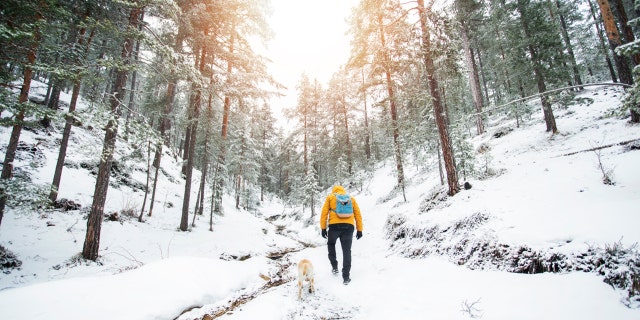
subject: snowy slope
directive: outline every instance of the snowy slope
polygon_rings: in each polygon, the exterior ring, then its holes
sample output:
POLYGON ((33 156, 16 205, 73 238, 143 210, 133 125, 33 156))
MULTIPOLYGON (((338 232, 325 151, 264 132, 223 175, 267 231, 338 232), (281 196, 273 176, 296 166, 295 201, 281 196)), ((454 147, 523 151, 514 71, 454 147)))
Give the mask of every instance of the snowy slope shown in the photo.
MULTIPOLYGON (((595 152, 583 152, 568 156, 561 155, 607 144, 640 138, 640 127, 606 115, 619 104, 620 92, 612 89, 591 89, 583 95, 593 98, 594 104, 573 106, 556 112, 559 135, 546 134, 538 112, 520 129, 507 120, 492 123, 487 134, 474 138, 474 146, 487 145, 492 155, 490 167, 501 174, 482 180, 471 179, 472 188, 435 204, 434 209, 423 212, 424 203, 440 186, 435 172, 408 172, 407 203, 399 196, 390 196, 395 180, 392 163, 382 164, 356 195, 364 216, 365 236, 353 244, 352 284, 345 286, 331 272, 318 226, 287 218, 264 220, 293 210, 272 198, 254 213, 234 209, 232 202, 225 199, 225 216, 214 216, 214 232, 208 232, 208 216, 196 218, 196 227, 185 233, 177 231, 183 187, 177 163, 167 155, 164 167, 172 178, 163 176, 154 215, 141 224, 134 219, 103 223, 100 264, 78 260, 86 228, 85 211, 39 213, 8 210, 0 227, 0 244, 17 254, 23 263, 22 269, 0 274, 0 319, 202 319, 205 314, 228 309, 234 301, 246 301, 221 317, 228 319, 425 319, 468 319, 473 316, 488 319, 639 319, 640 309, 626 307, 622 300, 625 293, 606 284, 598 273, 570 272, 528 275, 510 273, 491 268, 471 270, 452 261, 449 255, 436 253, 407 259, 407 249, 436 249, 436 244, 419 239, 390 243, 387 220, 400 214, 415 228, 449 225, 480 212, 488 217, 481 227, 466 234, 469 241, 484 239, 514 246, 525 245, 538 250, 553 250, 567 254, 620 241, 627 246, 638 241, 640 193, 640 151, 626 151, 624 146, 601 149, 602 163, 613 169, 615 186, 602 184, 595 152), (316 293, 305 293, 299 302, 292 265, 302 258, 311 259, 316 267, 316 293), (511 126, 514 130, 499 139, 491 136, 498 127, 511 126), (279 259, 269 259, 265 256, 289 249, 295 251, 279 259)), ((81 168, 65 168, 61 196, 80 202, 85 208, 90 205, 94 177, 81 168)), ((109 190, 109 211, 140 204, 143 193, 125 186, 109 190)), ((58 150, 40 147, 46 161, 32 170, 32 177, 41 183, 48 184, 58 150)), ((101 138, 99 133, 93 137, 81 129, 74 128, 75 141, 101 138)), ((75 143, 70 153, 78 157, 71 161, 82 162, 85 155, 75 143)), ((35 134, 26 131, 21 140, 35 145, 35 134)), ((9 130, 1 127, 0 143, 6 146, 9 130)), ((26 158, 16 166, 28 167, 32 161, 26 158)), ((134 171, 137 180, 144 181, 144 172, 134 171)))

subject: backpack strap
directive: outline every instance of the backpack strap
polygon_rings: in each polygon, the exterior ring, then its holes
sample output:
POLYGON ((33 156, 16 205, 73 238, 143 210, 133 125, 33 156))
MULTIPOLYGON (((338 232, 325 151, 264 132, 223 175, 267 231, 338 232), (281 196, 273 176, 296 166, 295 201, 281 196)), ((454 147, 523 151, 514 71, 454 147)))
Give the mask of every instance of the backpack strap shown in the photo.
MULTIPOLYGON (((337 205, 337 195, 339 194, 335 193, 331 193, 333 194, 335 199, 336 199, 336 207, 337 205)), ((330 206, 329 211, 336 213, 334 212, 336 212, 336 208, 333 208, 333 210, 330 206)))

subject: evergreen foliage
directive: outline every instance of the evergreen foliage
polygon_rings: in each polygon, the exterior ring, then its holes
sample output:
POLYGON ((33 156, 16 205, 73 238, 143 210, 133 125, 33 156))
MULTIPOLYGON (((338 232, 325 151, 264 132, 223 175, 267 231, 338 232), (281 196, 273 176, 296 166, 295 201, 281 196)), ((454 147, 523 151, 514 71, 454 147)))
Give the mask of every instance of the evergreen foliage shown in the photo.
MULTIPOLYGON (((361 0, 354 9, 349 20, 352 43, 350 59, 324 84, 309 75, 300 74, 296 104, 284 112, 288 127, 284 133, 272 110, 283 106, 271 104, 270 98, 283 87, 267 71, 268 60, 253 48, 255 38, 266 42, 272 35, 267 23, 270 12, 268 1, 143 0, 135 1, 94 1, 5 0, 0 10, 0 126, 28 125, 35 127, 67 118, 76 126, 106 127, 111 119, 117 121, 119 149, 125 144, 136 148, 118 150, 126 161, 147 161, 147 145, 155 145, 154 166, 161 166, 161 155, 180 157, 198 173, 207 170, 205 177, 194 176, 193 183, 205 180, 205 202, 220 212, 222 194, 235 195, 239 207, 250 209, 271 194, 312 209, 319 207, 316 197, 336 183, 360 183, 364 171, 393 156, 400 188, 406 181, 403 165, 425 170, 443 171, 443 142, 450 141, 457 171, 466 179, 487 175, 489 155, 476 152, 470 143, 477 114, 472 95, 464 50, 469 50, 476 66, 484 110, 479 118, 500 115, 517 120, 540 115, 525 103, 508 103, 539 92, 538 70, 547 89, 576 84, 578 77, 588 82, 605 81, 615 74, 607 64, 612 54, 603 46, 598 7, 566 0, 461 0, 419 8, 414 3, 391 0, 361 0), (33 78, 49 86, 45 96, 30 95, 30 102, 19 103, 17 99, 25 69, 34 69, 33 78), (67 113, 57 99, 61 92, 70 92, 77 83, 86 109, 67 113), (113 84, 117 70, 129 74, 117 117, 108 107, 114 91, 113 84), (430 80, 437 80, 446 126, 446 137, 439 135, 430 80), (128 11, 135 4, 144 8, 138 28, 128 27, 128 11), (122 57, 123 41, 132 40, 132 57, 122 57), (429 74, 426 56, 433 62, 433 74, 429 74), (28 55, 35 51, 36 59, 30 64, 28 55), (462 37, 461 30, 468 32, 467 44, 462 37), (426 18, 421 29, 420 12, 426 18)), ((637 80, 625 99, 624 109, 640 113, 640 93, 637 80)), ((619 47, 618 52, 630 56, 640 53, 637 40, 619 47)), ((20 194, 28 192, 17 180, 3 181, 6 188, 20 194)), ((184 210, 188 213, 194 201, 185 201, 184 210)), ((637 18, 629 23, 637 28, 637 18)))

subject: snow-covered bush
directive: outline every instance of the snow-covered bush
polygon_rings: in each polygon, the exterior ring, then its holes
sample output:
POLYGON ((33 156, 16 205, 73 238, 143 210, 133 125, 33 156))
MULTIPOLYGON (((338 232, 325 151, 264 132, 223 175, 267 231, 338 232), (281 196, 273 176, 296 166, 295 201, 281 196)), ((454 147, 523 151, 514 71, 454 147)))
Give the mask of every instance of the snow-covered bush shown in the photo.
POLYGON ((420 258, 435 254, 448 257, 450 261, 474 269, 492 269, 516 273, 534 274, 548 272, 560 273, 574 271, 595 272, 604 277, 604 282, 617 289, 626 291, 624 303, 631 307, 640 307, 640 255, 635 244, 627 249, 619 242, 603 248, 592 247, 585 253, 569 255, 551 251, 537 251, 525 245, 515 246, 499 243, 492 230, 482 228, 491 219, 490 215, 484 212, 477 212, 445 225, 427 222, 417 222, 403 214, 393 214, 388 217, 385 226, 385 231, 392 250, 406 257, 420 258))
POLYGON ((0 245, 0 268, 4 274, 12 272, 11 271, 11 269, 18 268, 22 265, 22 263, 12 252, 0 245))

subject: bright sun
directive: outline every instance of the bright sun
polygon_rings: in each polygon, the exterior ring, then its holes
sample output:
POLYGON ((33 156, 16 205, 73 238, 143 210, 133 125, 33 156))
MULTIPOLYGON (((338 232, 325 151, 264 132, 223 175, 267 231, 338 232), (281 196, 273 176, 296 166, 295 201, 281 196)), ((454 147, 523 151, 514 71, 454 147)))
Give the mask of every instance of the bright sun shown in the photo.
POLYGON ((311 79, 316 79, 325 85, 340 66, 346 64, 350 50, 349 46, 350 38, 346 33, 348 29, 347 19, 351 13, 351 8, 357 4, 358 0, 271 0, 273 14, 269 23, 275 35, 273 40, 269 42, 266 55, 273 61, 269 67, 269 71, 275 79, 288 87, 287 97, 280 100, 287 105, 281 107, 291 107, 290 103, 295 103, 296 96, 295 87, 303 72, 311 79))

